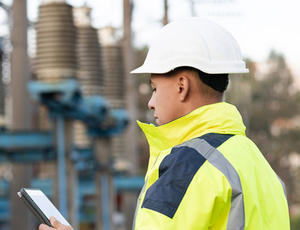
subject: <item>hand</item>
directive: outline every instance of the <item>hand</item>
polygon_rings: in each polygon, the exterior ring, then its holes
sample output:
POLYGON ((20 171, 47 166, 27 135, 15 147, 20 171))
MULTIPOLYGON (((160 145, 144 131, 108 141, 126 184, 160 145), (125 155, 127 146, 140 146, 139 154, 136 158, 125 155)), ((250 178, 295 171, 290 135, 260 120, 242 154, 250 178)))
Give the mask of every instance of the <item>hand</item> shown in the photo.
POLYGON ((47 226, 49 225, 42 224, 39 226, 39 230, 72 230, 74 229, 70 226, 64 225, 62 224, 57 220, 53 217, 50 217, 50 222, 53 227, 54 228, 47 226))

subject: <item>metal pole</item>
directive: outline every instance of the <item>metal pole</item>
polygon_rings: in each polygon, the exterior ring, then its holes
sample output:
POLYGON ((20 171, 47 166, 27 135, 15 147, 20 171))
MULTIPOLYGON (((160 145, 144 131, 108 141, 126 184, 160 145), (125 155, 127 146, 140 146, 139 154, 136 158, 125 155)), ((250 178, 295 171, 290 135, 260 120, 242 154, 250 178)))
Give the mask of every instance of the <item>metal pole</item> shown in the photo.
MULTIPOLYGON (((67 200, 68 206, 68 215, 70 223, 74 229, 79 229, 78 222, 78 174, 74 163, 71 158, 71 150, 72 152, 71 148, 69 152, 69 150, 66 151, 67 159, 67 190, 68 198, 67 196, 68 202, 67 200)), ((67 121, 67 135, 69 135, 72 133, 70 129, 72 124, 71 121, 67 121)))
MULTIPOLYGON (((126 152, 126 159, 131 163, 130 174, 133 175, 138 172, 139 165, 138 156, 138 149, 137 126, 135 121, 138 117, 137 98, 137 86, 136 81, 134 77, 130 75, 130 71, 134 68, 134 53, 132 47, 132 27, 131 27, 133 7, 133 0, 124 0, 124 24, 123 41, 124 63, 124 67, 126 83, 126 108, 129 114, 131 121, 125 133, 126 142, 128 143, 125 150, 126 152)), ((124 201, 124 207, 126 218, 126 229, 132 229, 132 221, 134 217, 137 195, 133 194, 125 194, 124 201)))
POLYGON ((102 204, 102 214, 103 230, 110 230, 111 228, 111 220, 110 216, 111 212, 110 208, 110 204, 109 183, 108 175, 104 175, 106 174, 102 175, 101 180, 102 204))
POLYGON ((27 26, 28 26, 26 10, 27 9, 26 0, 14 0, 13 5, 13 9, 12 13, 13 17, 13 25, 11 33, 11 41, 13 49, 11 56, 11 84, 12 106, 12 128, 22 130, 30 130, 32 122, 31 119, 31 105, 29 92, 27 90, 27 84, 30 78, 29 60, 27 53, 27 26))
POLYGON ((95 140, 95 144, 94 148, 95 150, 95 155, 98 162, 102 167, 96 173, 96 196, 97 196, 96 227, 97 230, 109 230, 114 229, 112 222, 112 216, 114 208, 114 199, 115 195, 112 188, 111 189, 112 183, 112 174, 109 167, 112 146, 111 145, 111 138, 99 138, 95 140))
POLYGON ((124 21, 123 44, 123 51, 124 69, 125 73, 124 74, 126 81, 126 108, 130 116, 132 122, 129 125, 125 132, 126 142, 131 144, 126 145, 126 156, 129 162, 131 162, 131 168, 130 168, 132 175, 138 171, 138 156, 137 152, 138 148, 137 127, 135 121, 138 117, 137 98, 137 84, 135 78, 131 76, 130 72, 133 68, 134 62, 134 55, 132 47, 132 33, 131 24, 132 18, 133 2, 129 0, 124 0, 124 21))
MULTIPOLYGON (((11 97, 12 107, 12 114, 8 117, 12 117, 10 129, 14 130, 29 130, 31 127, 30 100, 29 94, 27 91, 27 86, 30 76, 29 62, 27 52, 27 28, 28 24, 27 15, 27 0, 14 0, 12 4, 12 15, 11 42, 12 47, 11 60, 11 77, 9 97, 11 97)), ((17 164, 13 164, 13 179, 11 183, 10 193, 11 205, 11 230, 31 229, 33 225, 30 215, 26 207, 22 205, 16 194, 23 187, 29 187, 32 176, 32 165, 17 164)))
POLYGON ((57 123, 57 150, 58 176, 59 206, 60 211, 65 218, 68 218, 67 207, 67 185, 66 168, 65 145, 64 124, 64 119, 62 116, 58 116, 56 121, 57 123))
POLYGON ((164 25, 168 24, 169 20, 168 13, 168 8, 169 4, 168 6, 168 0, 164 0, 164 10, 163 25, 164 25))

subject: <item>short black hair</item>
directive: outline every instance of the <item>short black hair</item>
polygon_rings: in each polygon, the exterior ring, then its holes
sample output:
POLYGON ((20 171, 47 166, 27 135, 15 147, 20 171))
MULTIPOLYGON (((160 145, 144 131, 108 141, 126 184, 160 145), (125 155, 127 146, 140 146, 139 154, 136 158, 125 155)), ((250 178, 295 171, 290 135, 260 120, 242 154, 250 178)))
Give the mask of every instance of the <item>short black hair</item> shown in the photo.
POLYGON ((191 70, 197 72, 202 82, 218 92, 222 93, 227 89, 229 82, 229 74, 225 73, 226 74, 209 74, 195 68, 191 67, 187 67, 183 66, 185 67, 179 67, 175 69, 174 70, 174 71, 187 70, 191 70))
POLYGON ((203 83, 209 86, 215 90, 221 93, 223 93, 227 88, 229 83, 229 79, 228 75, 230 74, 208 74, 199 70, 197 71, 200 78, 203 83))

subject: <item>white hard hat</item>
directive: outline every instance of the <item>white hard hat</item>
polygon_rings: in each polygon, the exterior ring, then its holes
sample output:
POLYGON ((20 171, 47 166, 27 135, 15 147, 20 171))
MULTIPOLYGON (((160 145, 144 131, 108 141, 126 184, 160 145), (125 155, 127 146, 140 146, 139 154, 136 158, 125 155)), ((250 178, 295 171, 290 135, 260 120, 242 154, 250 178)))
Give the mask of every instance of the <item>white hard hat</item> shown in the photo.
POLYGON ((173 22, 163 27, 157 35, 151 44, 146 58, 144 64, 130 73, 152 73, 161 74, 169 72, 178 67, 186 66, 195 68, 210 74, 235 73, 245 73, 249 72, 245 65, 245 62, 243 61, 240 49, 236 41, 230 33, 220 26, 213 22, 202 18, 192 18, 179 21, 173 22))

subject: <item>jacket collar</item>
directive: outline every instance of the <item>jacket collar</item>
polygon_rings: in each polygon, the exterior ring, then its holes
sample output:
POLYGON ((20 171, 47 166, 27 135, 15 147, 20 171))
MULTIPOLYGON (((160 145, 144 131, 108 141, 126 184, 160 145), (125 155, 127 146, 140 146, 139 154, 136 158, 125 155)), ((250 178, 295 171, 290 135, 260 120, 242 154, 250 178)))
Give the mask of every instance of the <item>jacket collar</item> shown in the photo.
POLYGON ((150 148, 150 155, 155 157, 157 155, 162 151, 173 147, 186 141, 203 135, 209 133, 218 133, 222 134, 245 135, 245 131, 246 129, 241 116, 236 107, 230 104, 223 102, 207 105, 198 108, 190 113, 166 124, 160 126, 156 126, 152 124, 148 124, 137 121, 139 126, 143 131, 148 141, 150 148))

